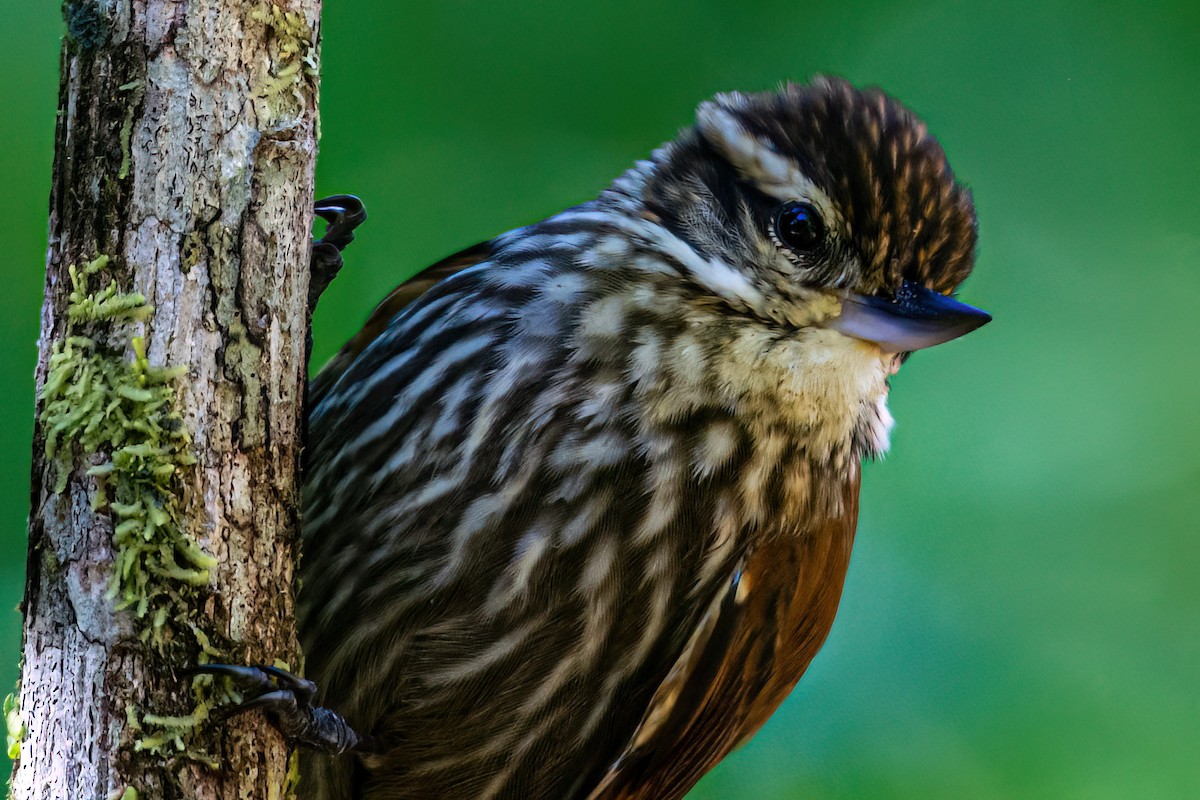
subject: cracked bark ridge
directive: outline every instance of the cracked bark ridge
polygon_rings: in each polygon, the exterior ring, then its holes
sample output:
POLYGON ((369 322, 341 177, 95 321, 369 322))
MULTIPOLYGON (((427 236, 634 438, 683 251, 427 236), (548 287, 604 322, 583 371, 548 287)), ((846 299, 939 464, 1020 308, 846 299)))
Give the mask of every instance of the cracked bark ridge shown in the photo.
MULTIPOLYGON (((201 626, 227 647, 234 662, 298 661, 293 624, 293 556, 298 530, 297 480, 306 361, 308 262, 315 148, 319 0, 67 0, 46 273, 37 385, 43 387, 50 348, 65 335, 69 267, 104 253, 113 257, 107 274, 125 290, 142 292, 156 308, 151 319, 132 328, 145 336, 151 364, 189 367, 178 384, 179 402, 199 462, 184 474, 184 528, 221 563, 212 570, 201 610, 201 626)), ((180 755, 166 758, 135 750, 125 716, 127 704, 159 714, 187 714, 191 708, 187 679, 140 643, 129 611, 116 611, 105 595, 113 557, 111 519, 89 507, 95 485, 83 471, 103 458, 79 453, 66 490, 56 496, 41 429, 35 431, 20 712, 29 729, 12 782, 15 798, 112 798, 133 787, 141 798, 285 798, 287 749, 275 730, 255 713, 207 733, 201 743, 224 763, 218 772, 180 755)), ((128 335, 107 344, 128 347, 128 335)))

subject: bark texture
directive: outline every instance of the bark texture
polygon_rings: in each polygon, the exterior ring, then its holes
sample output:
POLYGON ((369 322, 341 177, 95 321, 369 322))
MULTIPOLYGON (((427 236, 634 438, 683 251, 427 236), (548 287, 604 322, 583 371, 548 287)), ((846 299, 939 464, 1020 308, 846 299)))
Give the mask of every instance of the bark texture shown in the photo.
POLYGON ((256 713, 229 725, 203 724, 188 750, 139 751, 153 732, 132 723, 146 714, 186 715, 194 708, 189 679, 179 671, 199 658, 204 637, 231 662, 297 662, 292 599, 307 331, 308 262, 315 153, 319 0, 67 0, 43 311, 37 385, 45 385, 53 348, 68 336, 91 336, 97 349, 130 361, 132 336, 143 336, 148 363, 187 369, 175 382, 178 405, 196 463, 177 472, 181 529, 217 560, 202 586, 180 586, 178 602, 192 605, 194 628, 167 622, 161 646, 147 645, 140 635, 156 609, 140 618, 107 592, 115 554, 113 508, 95 499, 105 480, 85 473, 113 455, 65 443, 71 467, 64 491, 56 491, 55 464, 46 455, 47 421, 35 431, 20 714, 27 730, 12 784, 16 798, 129 798, 242 798, 286 797, 287 751, 279 735, 256 713), (110 326, 68 317, 71 266, 90 262, 109 255, 108 265, 89 278, 95 289, 114 281, 122 292, 140 292, 153 307, 151 316, 110 326), (217 770, 191 757, 193 746, 220 760, 217 770))

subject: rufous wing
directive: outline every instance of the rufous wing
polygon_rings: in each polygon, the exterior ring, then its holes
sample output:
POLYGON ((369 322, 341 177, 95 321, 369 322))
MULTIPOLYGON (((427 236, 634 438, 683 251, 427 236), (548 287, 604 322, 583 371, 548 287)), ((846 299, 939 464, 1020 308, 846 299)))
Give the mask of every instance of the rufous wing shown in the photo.
POLYGON ((769 536, 743 561, 708 610, 666 679, 662 682, 629 744, 588 796, 590 800, 669 800, 682 797, 705 773, 761 727, 792 690, 827 637, 839 603, 856 526, 860 477, 857 466, 842 486, 844 513, 796 534, 769 536))

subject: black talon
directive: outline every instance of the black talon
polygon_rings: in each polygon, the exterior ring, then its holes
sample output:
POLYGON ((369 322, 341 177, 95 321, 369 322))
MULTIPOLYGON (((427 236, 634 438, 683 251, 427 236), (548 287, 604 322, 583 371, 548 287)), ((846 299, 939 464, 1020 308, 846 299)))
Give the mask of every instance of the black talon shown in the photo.
POLYGON ((320 241, 334 244, 340 252, 355 238, 353 232, 367 217, 364 207, 360 199, 352 195, 335 195, 316 201, 314 208, 315 213, 325 219, 328 224, 325 234, 320 241))
POLYGON ((289 690, 296 696, 297 700, 307 705, 315 698, 317 691, 317 685, 313 681, 300 677, 281 669, 271 666, 262 666, 261 670, 277 680, 279 685, 289 690))
POLYGON ((358 198, 352 195, 335 195, 315 201, 314 212, 328 223, 323 236, 313 242, 311 261, 311 276, 308 302, 310 313, 314 310, 319 298, 343 266, 341 252, 354 238, 354 231, 367 217, 364 206, 358 198))
POLYGON ((286 690, 274 690, 238 704, 238 712, 260 709, 277 714, 280 708, 286 708, 290 715, 293 706, 299 707, 300 701, 290 692, 286 690))
POLYGON ((330 709, 311 705, 317 693, 316 683, 272 666, 246 666, 219 664, 205 664, 188 669, 185 674, 209 674, 229 677, 237 686, 251 696, 230 708, 230 716, 261 708, 273 717, 279 729, 290 742, 337 755, 351 750, 366 751, 370 749, 367 739, 359 735, 343 717, 330 709))

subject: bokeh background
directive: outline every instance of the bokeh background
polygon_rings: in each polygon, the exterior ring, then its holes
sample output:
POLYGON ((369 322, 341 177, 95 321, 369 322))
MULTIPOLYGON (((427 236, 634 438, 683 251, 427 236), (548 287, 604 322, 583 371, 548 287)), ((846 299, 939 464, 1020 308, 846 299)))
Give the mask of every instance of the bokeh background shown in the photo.
MULTIPOLYGON (((318 191, 361 194, 372 216, 316 316, 317 360, 329 356, 395 282, 449 252, 594 196, 611 178, 690 121, 694 103, 721 89, 757 90, 824 71, 885 87, 924 115, 975 194, 981 222, 980 260, 962 296, 994 312, 996 322, 975 335, 913 358, 894 383, 894 454, 867 469, 858 542, 838 623, 803 683, 760 735, 703 781, 693 798, 1200 798, 1200 365, 1196 345, 1200 300, 1200 4, 1189 2, 822 2, 507 2, 340 0, 326 5, 318 191)), ((0 387, 0 608, 13 609, 22 591, 35 362, 61 28, 56 4, 3 0, 0 61, 0 179, 4 195, 0 387)), ((15 681, 20 627, 16 612, 0 612, 0 687, 15 681)))

